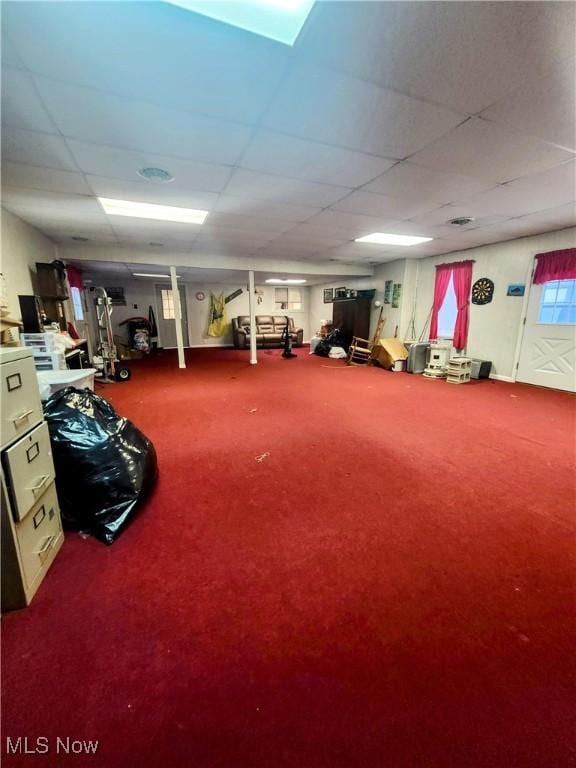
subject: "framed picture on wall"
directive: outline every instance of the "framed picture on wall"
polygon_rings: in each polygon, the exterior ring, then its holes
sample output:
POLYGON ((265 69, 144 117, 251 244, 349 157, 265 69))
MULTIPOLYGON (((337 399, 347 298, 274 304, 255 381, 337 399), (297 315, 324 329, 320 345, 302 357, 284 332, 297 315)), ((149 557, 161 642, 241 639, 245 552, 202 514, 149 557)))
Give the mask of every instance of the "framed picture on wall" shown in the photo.
POLYGON ((400 305, 401 290, 402 288, 401 284, 397 283, 393 284, 392 299, 392 305, 391 303, 392 308, 398 308, 400 305))
POLYGON ((393 283, 392 279, 385 281, 384 298, 384 304, 390 304, 392 299, 393 283))
POLYGON ((324 303, 332 303, 334 298, 334 292, 332 288, 326 288, 328 289, 324 289, 324 303))
POLYGON ((523 297, 525 292, 525 284, 509 284, 507 288, 507 296, 518 297, 523 297))

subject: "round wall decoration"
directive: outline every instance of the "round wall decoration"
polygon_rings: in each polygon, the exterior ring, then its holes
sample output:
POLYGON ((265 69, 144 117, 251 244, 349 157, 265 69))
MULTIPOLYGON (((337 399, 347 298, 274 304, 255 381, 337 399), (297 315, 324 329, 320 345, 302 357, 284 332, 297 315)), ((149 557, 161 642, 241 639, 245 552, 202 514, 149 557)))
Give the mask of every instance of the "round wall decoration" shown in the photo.
POLYGON ((202 291, 198 291, 197 293, 196 291, 195 298, 199 301, 204 301, 206 297, 206 294, 202 291))
POLYGON ((494 283, 488 278, 480 278, 473 285, 471 293, 471 299, 473 304, 481 305, 490 303, 492 301, 494 290, 494 283))

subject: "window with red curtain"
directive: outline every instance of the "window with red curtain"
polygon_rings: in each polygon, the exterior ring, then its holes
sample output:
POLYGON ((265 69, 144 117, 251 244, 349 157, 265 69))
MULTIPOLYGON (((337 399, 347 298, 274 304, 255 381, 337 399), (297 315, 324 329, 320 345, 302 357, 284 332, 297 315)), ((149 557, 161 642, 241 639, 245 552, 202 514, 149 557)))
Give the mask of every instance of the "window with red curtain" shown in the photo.
POLYGON ((552 281, 576 279, 576 248, 569 248, 538 254, 536 256, 536 267, 533 278, 533 284, 541 284, 552 281))
POLYGON ((453 343, 455 348, 462 349, 466 346, 469 326, 469 308, 472 277, 472 269, 473 261, 463 261, 437 265, 430 330, 430 339, 438 338, 439 316, 446 298, 449 287, 452 283, 456 301, 456 316, 454 324, 453 343))

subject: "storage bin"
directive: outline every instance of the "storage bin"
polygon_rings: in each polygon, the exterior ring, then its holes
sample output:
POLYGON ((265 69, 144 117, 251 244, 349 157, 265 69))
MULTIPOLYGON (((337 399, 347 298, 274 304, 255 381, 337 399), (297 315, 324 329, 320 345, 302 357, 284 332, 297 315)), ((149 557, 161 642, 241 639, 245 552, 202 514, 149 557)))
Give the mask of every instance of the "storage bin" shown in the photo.
POLYGON ((491 361, 485 361, 477 359, 472 359, 471 364, 471 378, 478 379, 489 378, 490 373, 492 364, 491 361))
POLYGON ((55 354, 40 354, 34 355, 34 363, 37 371, 45 371, 66 370, 66 358, 64 353, 57 353, 55 354))
POLYGON ((60 390, 70 386, 80 389, 88 388, 94 392, 94 377, 97 371, 93 368, 71 370, 37 371, 40 392, 42 400, 47 400, 51 395, 60 390))

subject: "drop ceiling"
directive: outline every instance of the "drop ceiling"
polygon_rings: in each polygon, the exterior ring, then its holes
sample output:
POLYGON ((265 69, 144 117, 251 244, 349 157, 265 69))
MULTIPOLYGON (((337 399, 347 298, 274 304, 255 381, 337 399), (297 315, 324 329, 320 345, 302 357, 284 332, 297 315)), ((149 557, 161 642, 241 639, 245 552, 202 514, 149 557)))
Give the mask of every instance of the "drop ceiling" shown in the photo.
POLYGON ((2 123, 3 205, 65 247, 74 247, 74 237, 88 238, 91 245, 130 252, 155 242, 191 256, 251 257, 271 263, 286 260, 368 265, 403 257, 418 258, 571 226, 576 220, 575 4, 559 2, 471 3, 317 2, 293 48, 164 3, 133 2, 101 3, 4 3, 2 9, 2 123), (203 227, 106 216, 95 197, 99 196, 204 209, 211 213, 203 227), (353 240, 376 231, 429 236, 433 241, 409 248, 357 244, 353 240), (176 178, 168 184, 154 184, 137 176, 142 167, 163 167, 176 178), (459 215, 476 219, 460 230, 446 223, 459 215))

